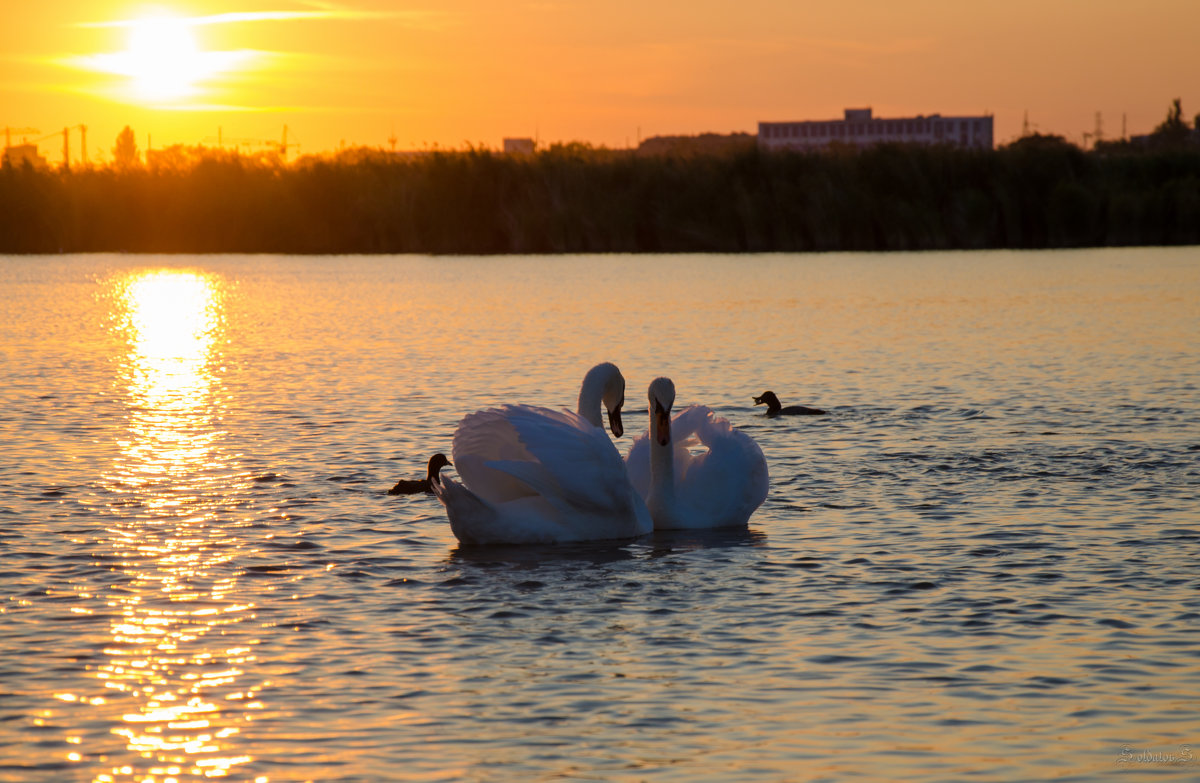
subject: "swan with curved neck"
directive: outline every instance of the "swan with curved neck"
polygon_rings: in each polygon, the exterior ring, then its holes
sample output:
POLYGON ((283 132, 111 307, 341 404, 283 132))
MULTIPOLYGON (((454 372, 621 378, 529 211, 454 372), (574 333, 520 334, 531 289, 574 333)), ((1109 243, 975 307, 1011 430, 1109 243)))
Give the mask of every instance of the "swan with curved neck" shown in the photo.
POLYGON ((459 423, 453 439, 453 459, 463 484, 443 478, 433 491, 445 506, 453 534, 465 545, 512 544, 537 544, 636 537, 654 529, 644 503, 631 486, 622 459, 601 425, 601 408, 605 408, 614 435, 623 433, 620 411, 624 401, 625 380, 615 365, 607 363, 596 366, 585 375, 575 413, 525 405, 507 405, 470 414, 459 423))
POLYGON ((690 406, 672 419, 671 412, 675 399, 674 383, 668 378, 658 378, 651 383, 648 390, 650 424, 648 434, 634 444, 626 458, 632 482, 643 495, 656 529, 690 529, 746 526, 749 518, 767 497, 769 477, 765 458, 758 443, 704 406, 690 406), (707 451, 694 455, 693 447, 706 446, 707 451))
POLYGON ((587 372, 581 385, 577 406, 577 413, 596 427, 602 427, 601 406, 607 411, 609 425, 614 437, 621 437, 623 433, 621 410, 624 403, 625 379, 614 364, 607 362, 597 365, 587 372))

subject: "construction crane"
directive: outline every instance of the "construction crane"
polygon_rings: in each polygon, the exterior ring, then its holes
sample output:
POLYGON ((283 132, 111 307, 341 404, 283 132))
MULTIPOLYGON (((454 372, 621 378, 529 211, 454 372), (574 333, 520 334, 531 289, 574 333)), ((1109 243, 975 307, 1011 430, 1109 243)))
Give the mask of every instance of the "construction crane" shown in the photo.
POLYGON ((28 127, 16 127, 6 126, 4 129, 6 141, 5 142, 5 147, 7 148, 12 146, 11 139, 12 134, 28 135, 40 133, 39 129, 28 127))
POLYGON ((282 159, 286 161, 289 147, 300 147, 299 142, 288 144, 288 126, 285 124, 282 131, 282 139, 280 145, 280 151, 282 159))
POLYGON ((226 144, 232 144, 235 148, 244 147, 268 147, 278 149, 282 159, 286 160, 289 148, 301 146, 296 142, 288 143, 288 126, 284 124, 281 140, 277 142, 272 140, 256 138, 223 137, 223 129, 218 128, 218 135, 214 137, 206 137, 202 143, 216 142, 218 147, 222 147, 226 144))
POLYGON ((79 124, 74 126, 64 127, 61 131, 57 131, 46 135, 37 140, 39 142, 62 135, 63 139, 63 165, 69 167, 69 143, 70 131, 77 129, 80 131, 81 139, 81 158, 83 165, 87 166, 87 125, 83 124, 79 124))

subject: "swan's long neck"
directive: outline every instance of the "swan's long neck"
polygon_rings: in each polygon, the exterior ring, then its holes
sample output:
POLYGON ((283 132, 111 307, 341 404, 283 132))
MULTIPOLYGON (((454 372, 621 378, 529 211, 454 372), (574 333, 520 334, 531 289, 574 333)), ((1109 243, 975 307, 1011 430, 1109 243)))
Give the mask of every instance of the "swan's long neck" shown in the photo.
POLYGON ((664 506, 674 506, 675 496, 673 446, 669 444, 664 446, 652 441, 650 459, 651 485, 649 495, 655 505, 664 506))
POLYGON ((595 427, 602 427, 602 414, 603 398, 609 375, 611 365, 598 365, 588 372, 583 381, 578 400, 577 413, 595 427))
POLYGON ((659 442, 660 426, 657 416, 651 411, 650 452, 650 486, 647 503, 653 513, 660 510, 674 509, 675 503, 674 460, 674 447, 670 440, 664 445, 659 442))

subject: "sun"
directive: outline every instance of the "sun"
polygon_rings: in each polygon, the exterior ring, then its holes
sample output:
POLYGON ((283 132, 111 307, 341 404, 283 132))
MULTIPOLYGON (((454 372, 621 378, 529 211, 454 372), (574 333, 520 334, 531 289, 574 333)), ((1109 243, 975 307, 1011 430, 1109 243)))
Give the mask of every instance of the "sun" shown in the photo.
POLYGON ((187 18, 161 12, 137 18, 81 24, 86 27, 120 28, 124 35, 125 48, 119 51, 74 57, 66 61, 69 65, 93 72, 120 77, 121 83, 112 92, 119 101, 165 108, 187 108, 196 97, 209 90, 214 79, 227 72, 243 67, 250 58, 245 51, 205 51, 195 36, 195 28, 205 23, 206 18, 187 18))
POLYGON ((119 103, 173 111, 207 110, 214 107, 238 109, 235 93, 240 75, 262 68, 272 54, 255 49, 208 49, 205 37, 196 35, 200 30, 244 21, 292 17, 305 13, 319 14, 325 12, 236 12, 198 16, 182 16, 162 8, 131 18, 75 23, 78 28, 115 30, 121 37, 107 39, 108 45, 124 46, 116 50, 62 58, 59 62, 64 66, 114 78, 93 83, 88 90, 119 103))
POLYGON ((143 100, 175 100, 187 97, 193 93, 197 82, 205 76, 207 69, 205 59, 186 20, 168 16, 157 16, 130 21, 128 47, 124 54, 125 73, 131 78, 134 92, 143 100))

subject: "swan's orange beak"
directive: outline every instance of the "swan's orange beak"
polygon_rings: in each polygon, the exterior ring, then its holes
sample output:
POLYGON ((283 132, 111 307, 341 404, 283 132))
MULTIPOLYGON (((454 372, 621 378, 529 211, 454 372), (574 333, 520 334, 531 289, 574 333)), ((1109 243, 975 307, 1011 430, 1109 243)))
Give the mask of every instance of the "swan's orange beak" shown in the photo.
POLYGON ((656 399, 655 408, 657 439, 659 444, 666 447, 670 442, 670 418, 669 413, 656 399))

